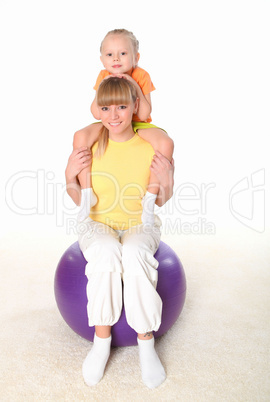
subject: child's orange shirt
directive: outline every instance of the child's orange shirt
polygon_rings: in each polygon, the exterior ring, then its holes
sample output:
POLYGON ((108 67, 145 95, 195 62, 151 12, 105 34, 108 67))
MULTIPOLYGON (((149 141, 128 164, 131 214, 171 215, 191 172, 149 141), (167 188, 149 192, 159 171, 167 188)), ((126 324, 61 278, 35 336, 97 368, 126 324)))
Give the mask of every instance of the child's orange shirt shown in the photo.
MULTIPOLYGON (((149 73, 147 72, 143 69, 139 67, 136 67, 132 72, 131 77, 137 82, 141 89, 144 95, 148 94, 154 90, 156 89, 153 84, 150 77, 149 73)), ((97 90, 100 84, 103 80, 105 78, 111 74, 106 70, 101 70, 98 76, 94 89, 97 90)), ((135 113, 132 120, 135 121, 139 122, 141 121, 135 113)), ((152 120, 150 115, 146 121, 147 122, 151 122, 152 120)))

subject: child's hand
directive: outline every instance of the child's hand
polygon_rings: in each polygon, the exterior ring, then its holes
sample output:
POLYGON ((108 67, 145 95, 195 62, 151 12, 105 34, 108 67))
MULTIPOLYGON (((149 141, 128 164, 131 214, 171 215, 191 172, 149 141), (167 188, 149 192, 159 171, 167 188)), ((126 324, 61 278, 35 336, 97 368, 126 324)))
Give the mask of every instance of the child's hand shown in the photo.
POLYGON ((130 75, 126 74, 115 74, 117 75, 113 75, 119 78, 122 78, 127 80, 131 82, 137 87, 138 84, 137 83, 130 75))
POLYGON ((102 81, 104 81, 112 77, 113 76, 118 76, 116 75, 110 74, 106 76, 105 76, 102 81))
POLYGON ((74 149, 69 158, 65 173, 66 173, 66 177, 70 179, 74 179, 82 170, 90 165, 92 161, 92 152, 86 147, 80 147, 82 148, 74 149))

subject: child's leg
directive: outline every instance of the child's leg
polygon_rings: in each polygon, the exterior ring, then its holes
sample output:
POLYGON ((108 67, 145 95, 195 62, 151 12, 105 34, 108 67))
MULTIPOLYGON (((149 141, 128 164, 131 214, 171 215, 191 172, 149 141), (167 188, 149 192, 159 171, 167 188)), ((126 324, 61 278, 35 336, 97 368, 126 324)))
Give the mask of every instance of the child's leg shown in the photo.
MULTIPOLYGON (((155 151, 158 151, 166 157, 170 162, 173 154, 174 145, 173 140, 162 129, 156 128, 147 128, 138 130, 138 135, 146 141, 150 143, 155 151)), ((143 201, 143 205, 142 222, 145 224, 153 224, 154 220, 154 208, 157 196, 159 192, 159 182, 157 177, 151 171, 149 183, 146 194, 143 201)))
MULTIPOLYGON (((158 151, 166 157, 170 162, 173 154, 174 146, 173 140, 169 137, 167 133, 161 129, 157 128, 147 128, 138 130, 138 135, 146 141, 150 143, 155 151, 158 151)), ((151 172, 148 188, 149 193, 158 194, 159 188, 159 183, 157 177, 151 172)))
MULTIPOLYGON (((74 149, 86 146, 90 149, 98 139, 100 128, 101 130, 102 124, 100 123, 94 123, 78 131, 74 134, 73 147, 74 149)), ((78 179, 82 189, 89 188, 93 187, 92 186, 91 177, 91 168, 87 167, 80 172, 78 176, 78 179)))
MULTIPOLYGON (((97 201, 97 199, 92 189, 91 174, 91 166, 84 169, 79 173, 78 178, 79 182, 81 186, 81 197, 80 210, 78 216, 78 221, 82 221, 89 216, 90 211, 91 207, 95 205, 97 201)), ((88 126, 76 132, 74 136, 73 147, 76 148, 86 146, 90 149, 97 140, 101 126, 101 123, 96 123, 88 126)))

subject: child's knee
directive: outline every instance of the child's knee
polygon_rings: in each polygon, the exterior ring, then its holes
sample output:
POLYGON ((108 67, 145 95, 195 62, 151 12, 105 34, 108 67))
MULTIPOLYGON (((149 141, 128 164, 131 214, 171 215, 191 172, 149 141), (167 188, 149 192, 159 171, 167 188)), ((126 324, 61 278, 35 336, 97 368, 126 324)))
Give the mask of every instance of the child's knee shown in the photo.
POLYGON ((101 123, 94 123, 90 125, 79 130, 75 132, 73 139, 73 146, 74 148, 78 148, 84 146, 91 148, 96 141, 97 141, 99 133, 101 127, 101 123))
POLYGON ((87 136, 84 130, 85 129, 80 129, 74 133, 73 140, 73 147, 74 149, 82 147, 89 146, 87 136))

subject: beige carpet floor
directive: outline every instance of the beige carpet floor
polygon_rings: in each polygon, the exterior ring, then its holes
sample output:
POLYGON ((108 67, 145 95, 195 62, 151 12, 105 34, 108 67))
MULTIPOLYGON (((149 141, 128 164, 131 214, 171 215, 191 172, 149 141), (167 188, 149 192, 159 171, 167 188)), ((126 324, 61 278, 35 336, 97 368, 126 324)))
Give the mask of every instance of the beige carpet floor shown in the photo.
POLYGON ((58 232, 51 234, 36 232, 9 234, 1 239, 1 282, 0 286, 1 318, 1 354, 0 401, 170 401, 270 401, 270 316, 269 312, 270 300, 270 264, 269 237, 267 233, 260 234, 243 227, 239 234, 220 233, 202 236, 198 235, 162 237, 178 254, 184 266, 187 279, 187 299, 182 313, 170 331, 156 341, 156 347, 167 372, 167 380, 156 390, 148 390, 141 381, 137 347, 113 348, 104 378, 96 387, 90 388, 84 384, 81 373, 81 364, 92 344, 71 331, 60 315, 55 304, 53 285, 55 268, 62 253, 76 239, 58 232))

